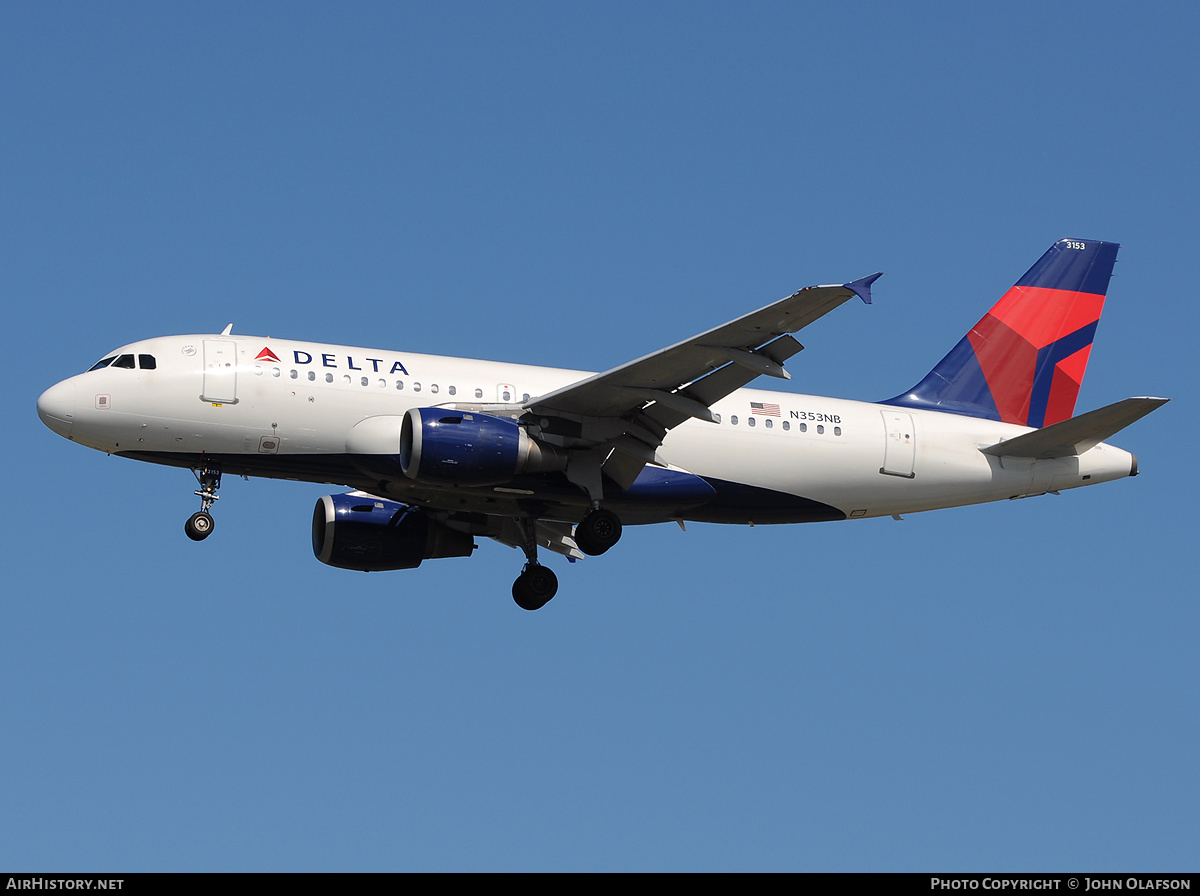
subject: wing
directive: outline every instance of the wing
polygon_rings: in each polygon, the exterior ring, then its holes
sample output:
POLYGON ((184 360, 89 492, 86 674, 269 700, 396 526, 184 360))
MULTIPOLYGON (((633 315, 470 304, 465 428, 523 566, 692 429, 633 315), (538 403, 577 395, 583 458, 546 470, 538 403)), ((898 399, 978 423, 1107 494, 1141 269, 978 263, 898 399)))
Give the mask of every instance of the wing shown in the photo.
POLYGON ((809 287, 747 315, 636 360, 530 400, 524 406, 540 439, 574 449, 567 478, 587 491, 593 500, 600 500, 603 488, 601 472, 624 489, 628 488, 646 463, 652 461, 668 430, 693 417, 715 423, 709 406, 763 374, 790 379, 782 364, 804 347, 791 335, 857 295, 869 305, 871 286, 880 273, 845 284, 809 287))

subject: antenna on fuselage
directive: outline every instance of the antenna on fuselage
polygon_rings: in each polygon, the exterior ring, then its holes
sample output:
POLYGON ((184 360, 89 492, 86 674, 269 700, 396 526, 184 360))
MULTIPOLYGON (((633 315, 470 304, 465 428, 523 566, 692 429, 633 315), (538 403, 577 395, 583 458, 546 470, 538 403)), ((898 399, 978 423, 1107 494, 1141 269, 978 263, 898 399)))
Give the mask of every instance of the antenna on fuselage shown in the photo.
POLYGON ((233 325, 231 322, 223 330, 220 335, 225 336, 230 336, 233 325))

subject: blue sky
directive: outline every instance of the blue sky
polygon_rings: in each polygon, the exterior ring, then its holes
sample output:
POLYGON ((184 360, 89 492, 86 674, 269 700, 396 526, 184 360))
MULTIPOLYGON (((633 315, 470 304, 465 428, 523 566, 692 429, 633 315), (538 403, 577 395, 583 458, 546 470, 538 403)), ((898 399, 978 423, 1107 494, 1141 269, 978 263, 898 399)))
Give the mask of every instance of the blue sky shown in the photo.
POLYGON ((0 291, 10 320, 5 349, 18 386, 5 392, 3 564, 7 582, 0 620, 0 868, 57 870, 1196 870, 1200 734, 1196 538, 1194 302, 1198 8, 1186 3, 1067 2, 1051 4, 7 4, 0 13, 0 291), (227 479, 212 539, 196 546, 181 531, 197 502, 190 474, 93 453, 54 435, 35 417, 36 395, 124 342, 169 333, 235 332, 603 370, 808 286, 884 271, 871 307, 850 303, 806 330, 791 389, 871 400, 912 386, 1056 238, 1117 240, 1123 246, 1078 409, 1150 393, 1175 400, 1113 440, 1139 455, 1143 476, 1064 495, 887 520, 786 527, 663 526, 628 530, 617 550, 573 565, 553 560, 560 596, 537 614, 517 610, 508 593, 522 557, 489 541, 469 560, 429 561, 416 571, 367 575, 325 568, 311 556, 308 522, 321 486, 227 479))

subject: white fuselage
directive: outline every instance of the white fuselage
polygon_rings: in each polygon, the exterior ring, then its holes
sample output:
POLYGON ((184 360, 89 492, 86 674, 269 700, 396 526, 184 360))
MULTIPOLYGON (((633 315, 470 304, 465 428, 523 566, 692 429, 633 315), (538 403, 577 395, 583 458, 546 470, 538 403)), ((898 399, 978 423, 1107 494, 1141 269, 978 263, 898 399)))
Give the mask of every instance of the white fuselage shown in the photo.
MULTIPOLYGON (((486 413, 507 409, 590 376, 588 372, 255 337, 195 335, 149 339, 120 348, 113 355, 151 356, 154 369, 108 367, 71 377, 46 392, 38 404, 44 420, 61 435, 98 450, 181 467, 216 458, 227 472, 349 485, 402 500, 445 506, 448 494, 464 509, 494 514, 518 512, 516 502, 533 491, 501 487, 433 488, 359 459, 396 454, 389 427, 358 426, 372 417, 399 418, 411 407, 454 407, 486 413)), ((742 389, 711 406, 720 423, 691 420, 670 431, 655 458, 659 464, 742 490, 726 510, 628 512, 628 522, 649 522, 676 517, 746 523, 801 521, 806 517, 778 509, 794 495, 837 511, 827 518, 875 517, 1026 496, 1122 478, 1137 471, 1132 454, 1102 443, 1079 456, 1039 460, 989 456, 979 449, 1030 431, 1025 427, 952 414, 784 392, 742 389), (775 496, 760 508, 757 495, 775 496)), ((588 508, 585 494, 564 486, 553 495, 548 516, 574 521, 588 508)))

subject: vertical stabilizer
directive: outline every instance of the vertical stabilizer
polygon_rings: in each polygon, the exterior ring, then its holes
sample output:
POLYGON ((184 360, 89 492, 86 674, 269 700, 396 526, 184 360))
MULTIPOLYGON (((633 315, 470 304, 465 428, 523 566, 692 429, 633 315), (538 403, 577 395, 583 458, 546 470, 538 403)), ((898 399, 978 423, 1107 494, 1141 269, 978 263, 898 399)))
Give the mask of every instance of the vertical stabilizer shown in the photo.
POLYGON ((915 388, 884 403, 945 411, 1041 428, 1072 417, 1119 247, 1117 243, 1063 238, 1055 243, 915 388))

